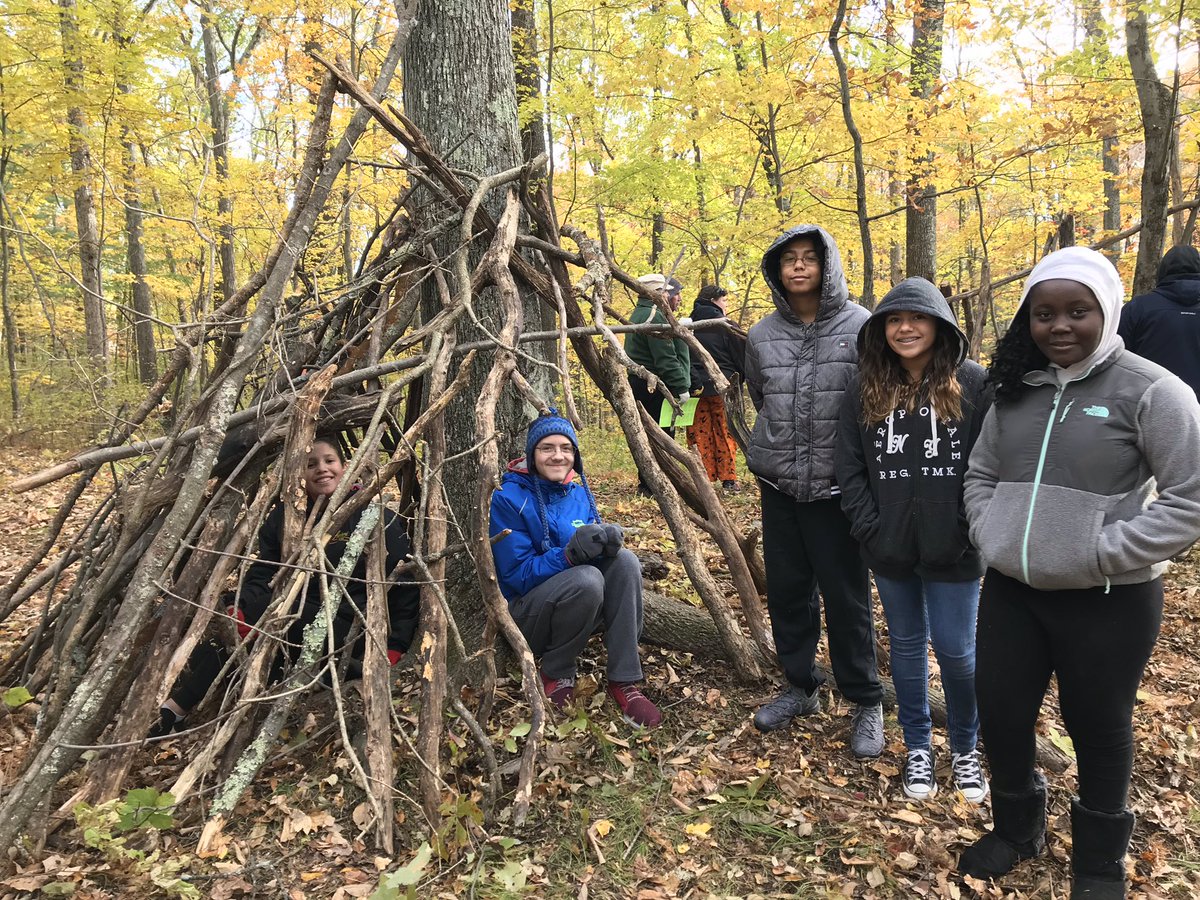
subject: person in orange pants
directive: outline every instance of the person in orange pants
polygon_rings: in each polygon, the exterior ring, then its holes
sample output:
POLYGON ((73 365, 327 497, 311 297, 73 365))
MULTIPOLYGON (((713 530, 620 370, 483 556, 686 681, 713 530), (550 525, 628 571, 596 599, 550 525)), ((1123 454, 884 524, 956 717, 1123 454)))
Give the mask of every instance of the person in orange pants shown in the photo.
MULTIPOLYGON (((687 426, 688 445, 697 449, 711 481, 720 481, 726 490, 737 491, 735 463, 736 446, 728 427, 723 396, 719 394, 699 360, 692 358, 692 383, 703 387, 692 425, 687 426)), ((695 331, 697 340, 704 346, 727 378, 736 374, 744 377, 745 337, 731 326, 724 328, 712 328, 695 331)), ((716 285, 705 285, 701 290, 692 312, 692 320, 721 319, 726 315, 727 292, 716 285)))

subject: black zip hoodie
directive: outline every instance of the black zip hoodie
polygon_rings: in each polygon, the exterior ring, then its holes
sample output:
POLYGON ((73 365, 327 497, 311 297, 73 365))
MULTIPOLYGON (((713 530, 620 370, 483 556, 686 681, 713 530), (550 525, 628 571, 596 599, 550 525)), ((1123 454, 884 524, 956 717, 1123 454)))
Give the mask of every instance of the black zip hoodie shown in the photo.
POLYGON ((970 544, 963 497, 963 483, 969 456, 991 402, 982 366, 966 359, 966 340, 941 292, 923 278, 908 278, 888 293, 858 334, 860 355, 868 337, 879 340, 888 314, 900 310, 923 312, 938 320, 938 329, 951 328, 961 347, 957 375, 962 391, 962 417, 949 422, 938 419, 927 402, 910 411, 898 408, 882 421, 863 426, 858 377, 847 387, 841 412, 835 466, 842 493, 842 505, 870 569, 885 577, 901 578, 916 575, 931 581, 957 582, 978 579, 985 569, 977 551, 970 544))

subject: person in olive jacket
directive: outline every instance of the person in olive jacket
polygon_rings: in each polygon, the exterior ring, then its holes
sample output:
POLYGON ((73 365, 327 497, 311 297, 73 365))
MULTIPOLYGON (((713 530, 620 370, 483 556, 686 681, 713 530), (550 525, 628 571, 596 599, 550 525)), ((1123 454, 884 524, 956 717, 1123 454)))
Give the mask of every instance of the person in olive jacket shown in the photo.
MULTIPOLYGON (((667 333, 650 334, 631 332, 625 336, 625 350, 630 359, 658 377, 681 404, 689 399, 692 382, 690 352, 685 342, 667 333)), ((643 286, 659 294, 673 312, 678 309, 682 294, 682 284, 676 280, 659 274, 649 274, 638 279, 643 286)), ((658 389, 651 392, 648 381, 630 371, 628 379, 635 398, 657 423, 665 397, 658 389)), ((666 318, 655 302, 645 297, 640 297, 630 318, 631 324, 666 324, 666 318)), ((650 495, 649 487, 639 471, 638 493, 650 495)), ((666 433, 674 435, 674 428, 668 428, 666 433)))
POLYGON ((945 691, 954 785, 967 801, 980 804, 989 791, 977 753, 978 721, 974 692, 975 628, 983 563, 969 540, 963 493, 966 464, 990 402, 983 368, 967 358, 967 342, 941 292, 924 278, 908 278, 888 292, 858 335, 859 377, 846 389, 841 413, 836 470, 844 510, 871 570, 887 619, 892 673, 907 752, 902 791, 918 801, 936 794, 928 687, 928 645, 932 641, 945 691))

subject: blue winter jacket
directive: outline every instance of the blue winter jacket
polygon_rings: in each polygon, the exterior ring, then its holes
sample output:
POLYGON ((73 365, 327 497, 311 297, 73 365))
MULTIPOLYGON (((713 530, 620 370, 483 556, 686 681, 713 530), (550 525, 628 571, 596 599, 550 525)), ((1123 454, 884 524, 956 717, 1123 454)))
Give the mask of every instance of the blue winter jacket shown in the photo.
POLYGON ((564 483, 554 483, 529 472, 525 459, 511 463, 498 489, 493 492, 490 508, 490 536, 494 537, 507 529, 511 532, 493 543, 492 549, 501 591, 510 603, 546 580, 570 567, 564 549, 578 526, 600 522, 586 486, 573 478, 564 483))

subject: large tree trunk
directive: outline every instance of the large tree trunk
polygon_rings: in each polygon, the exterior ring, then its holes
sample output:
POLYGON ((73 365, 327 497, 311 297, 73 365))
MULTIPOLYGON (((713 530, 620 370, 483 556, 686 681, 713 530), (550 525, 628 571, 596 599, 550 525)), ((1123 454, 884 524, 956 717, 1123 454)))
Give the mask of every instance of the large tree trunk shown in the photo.
POLYGON ((1157 280, 1157 269, 1164 251, 1169 201, 1169 170, 1173 131, 1173 94, 1159 79, 1151 51, 1148 24, 1143 4, 1130 2, 1126 6, 1125 30, 1128 56, 1136 84, 1142 121, 1145 149, 1141 186, 1141 212, 1142 222, 1133 287, 1134 295, 1152 290, 1157 280))
POLYGON ((922 0, 914 14, 910 84, 916 105, 910 124, 912 135, 912 157, 907 187, 908 203, 906 214, 906 270, 909 277, 920 276, 937 285, 937 246, 936 242, 937 210, 936 188, 931 182, 934 155, 931 147, 927 146, 920 124, 926 120, 925 107, 933 96, 940 77, 942 58, 944 0, 922 0))
MULTIPOLYGON (((489 175, 520 165, 522 159, 508 3, 503 0, 420 0, 404 61, 404 112, 425 135, 433 150, 457 168, 489 175)), ((473 364, 469 386, 450 406, 445 415, 446 469, 442 477, 448 496, 451 521, 469 529, 478 500, 479 460, 470 450, 476 441, 474 405, 490 368, 490 360, 481 358, 473 364)), ((470 623, 481 621, 482 595, 471 559, 459 555, 447 564, 445 590, 468 641, 482 636, 470 623)), ((521 437, 531 411, 511 392, 505 392, 499 402, 496 424, 503 461, 522 454, 521 437)), ((502 326, 502 304, 494 288, 475 295, 472 306, 479 325, 463 316, 457 324, 457 344, 480 340, 488 334, 498 334, 502 326)), ((524 297, 524 331, 547 327, 535 296, 524 297)), ((539 393, 551 398, 553 384, 544 367, 533 367, 524 373, 539 393)), ((437 287, 431 279, 422 304, 426 321, 443 308, 437 287)), ((493 220, 499 220, 505 196, 497 191, 482 204, 493 220)), ((458 239, 456 234, 434 246, 439 256, 449 258, 458 239)), ((469 259, 473 270, 487 245, 477 240, 469 259)), ((434 199, 426 195, 419 200, 428 210, 434 199)), ((449 289, 470 290, 470 284, 455 283, 449 289)), ((545 346, 530 349, 530 353, 547 354, 545 346)), ((462 538, 453 533, 451 542, 462 538)))
POLYGON ((74 200, 81 272, 82 304, 85 322, 87 351, 96 373, 106 378, 107 362, 107 336, 102 292, 100 243, 92 184, 93 168, 85 133, 86 129, 85 113, 81 105, 84 91, 82 53, 75 0, 60 0, 60 25, 64 59, 64 74, 68 103, 67 115, 72 173, 75 179, 74 200))

